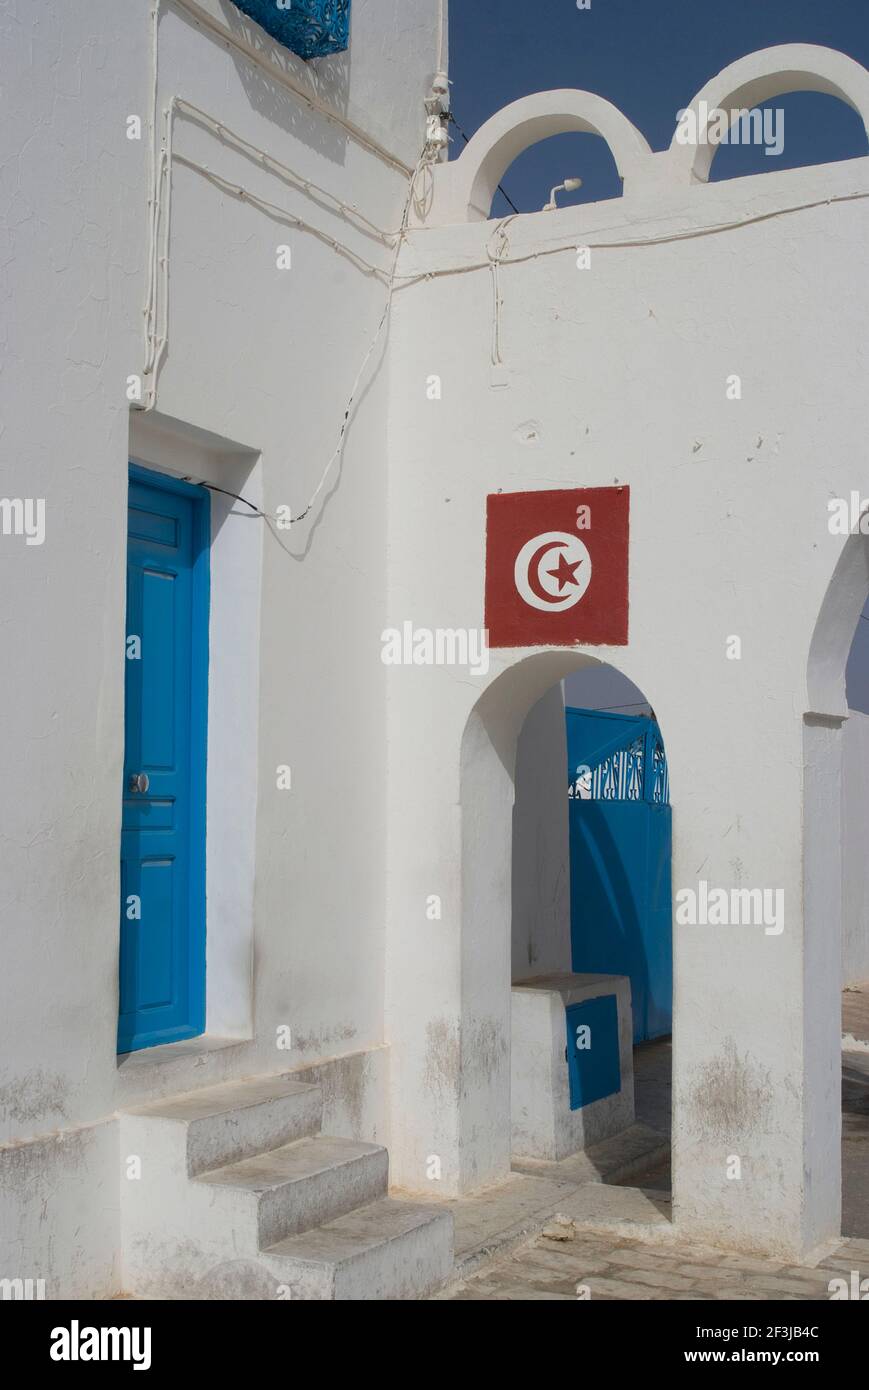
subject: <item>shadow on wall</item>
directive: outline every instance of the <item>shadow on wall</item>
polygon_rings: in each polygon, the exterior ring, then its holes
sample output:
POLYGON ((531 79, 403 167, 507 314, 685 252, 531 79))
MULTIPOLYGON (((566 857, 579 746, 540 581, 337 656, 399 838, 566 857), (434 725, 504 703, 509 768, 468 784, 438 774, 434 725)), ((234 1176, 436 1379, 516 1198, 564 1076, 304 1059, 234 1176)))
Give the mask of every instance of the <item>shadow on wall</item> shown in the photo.
POLYGON ((533 975, 570 972, 570 886, 566 786, 567 759, 563 694, 560 683, 548 691, 530 710, 517 743, 513 821, 512 890, 512 979, 533 975))
MULTIPOLYGON (((274 81, 254 62, 248 60, 233 47, 230 52, 241 85, 253 109, 306 146, 339 166, 345 164, 348 136, 340 127, 307 108, 297 97, 274 81)), ((304 90, 325 101, 339 114, 346 115, 349 103, 351 57, 349 48, 341 53, 306 62, 277 43, 229 0, 221 0, 221 22, 235 36, 289 76, 304 90)), ((174 12, 199 32, 194 20, 179 9, 174 12)), ((209 33, 207 41, 219 44, 219 39, 209 33)))
POLYGON ((858 620, 846 665, 846 697, 849 710, 858 711, 869 716, 869 598, 858 620))

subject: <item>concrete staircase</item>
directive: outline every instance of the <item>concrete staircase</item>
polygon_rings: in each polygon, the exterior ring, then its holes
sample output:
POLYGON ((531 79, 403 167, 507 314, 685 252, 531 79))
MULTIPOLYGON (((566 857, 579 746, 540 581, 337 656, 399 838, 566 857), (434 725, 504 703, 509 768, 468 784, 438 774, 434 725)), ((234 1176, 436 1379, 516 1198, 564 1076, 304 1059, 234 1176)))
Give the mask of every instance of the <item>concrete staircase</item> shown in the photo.
POLYGON ((378 1145, 321 1134, 322 1098, 320 1088, 283 1077, 266 1077, 220 1085, 121 1112, 121 1174, 136 1172, 135 1157, 141 1160, 141 1177, 122 1176, 123 1285, 126 1292, 140 1297, 168 1299, 410 1299, 424 1296, 446 1281, 453 1267, 453 1218, 444 1208, 388 1197, 388 1153, 378 1145))

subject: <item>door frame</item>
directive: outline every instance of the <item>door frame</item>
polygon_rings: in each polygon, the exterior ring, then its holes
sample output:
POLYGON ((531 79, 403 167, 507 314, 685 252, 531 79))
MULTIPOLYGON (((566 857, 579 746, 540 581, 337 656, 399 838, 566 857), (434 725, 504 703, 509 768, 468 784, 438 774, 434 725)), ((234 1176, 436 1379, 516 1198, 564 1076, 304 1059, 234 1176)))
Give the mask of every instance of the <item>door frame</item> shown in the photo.
MULTIPOLYGON (((209 665, 211 498, 206 489, 128 461, 128 482, 135 482, 169 493, 179 494, 192 501, 194 558, 191 570, 191 616, 189 842, 187 925, 188 967, 187 1025, 173 1030, 170 1038, 157 1037, 130 1050, 139 1050, 187 1040, 201 1035, 206 1029, 206 846, 207 820, 207 752, 209 665)), ((124 751, 126 747, 126 708, 124 714, 124 751)))

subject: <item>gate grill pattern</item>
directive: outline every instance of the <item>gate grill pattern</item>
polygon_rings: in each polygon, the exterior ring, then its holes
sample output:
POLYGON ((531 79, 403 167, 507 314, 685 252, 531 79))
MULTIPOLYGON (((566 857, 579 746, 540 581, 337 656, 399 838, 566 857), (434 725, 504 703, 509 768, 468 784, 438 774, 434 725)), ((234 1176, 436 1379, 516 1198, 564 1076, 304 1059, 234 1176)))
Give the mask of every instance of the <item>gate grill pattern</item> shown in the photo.
POLYGON ((657 726, 653 726, 623 746, 610 751, 607 756, 593 767, 580 765, 573 769, 568 786, 568 799, 600 801, 648 801, 654 804, 665 805, 669 803, 669 783, 667 765, 663 744, 657 726))

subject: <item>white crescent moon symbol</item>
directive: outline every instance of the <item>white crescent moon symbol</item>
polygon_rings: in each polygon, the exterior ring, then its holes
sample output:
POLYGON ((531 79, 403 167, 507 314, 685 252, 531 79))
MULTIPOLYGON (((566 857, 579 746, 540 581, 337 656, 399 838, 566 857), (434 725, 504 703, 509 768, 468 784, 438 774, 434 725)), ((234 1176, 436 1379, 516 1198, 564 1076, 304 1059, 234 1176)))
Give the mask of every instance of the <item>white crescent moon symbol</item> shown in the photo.
POLYGON ((561 612, 573 607, 581 600, 588 588, 592 574, 591 556, 583 541, 575 534, 553 531, 534 536, 522 546, 516 558, 514 569, 514 578, 517 591, 524 602, 540 611, 561 612), (549 551, 559 548, 571 564, 577 563, 576 581, 565 594, 544 582, 540 569, 543 558, 549 551))

